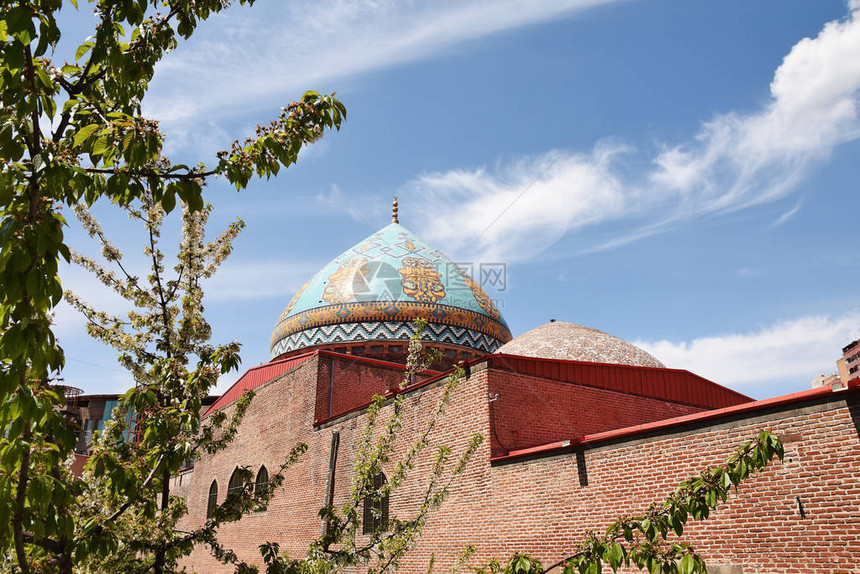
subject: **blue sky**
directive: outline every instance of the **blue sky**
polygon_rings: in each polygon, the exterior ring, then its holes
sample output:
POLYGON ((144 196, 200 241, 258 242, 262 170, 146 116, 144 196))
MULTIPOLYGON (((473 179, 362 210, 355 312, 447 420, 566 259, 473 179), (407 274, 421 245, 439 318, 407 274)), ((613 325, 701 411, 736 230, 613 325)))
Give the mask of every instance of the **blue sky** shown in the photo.
MULTIPOLYGON (((223 182, 211 182, 207 199, 216 206, 211 232, 238 216, 248 223, 231 258, 209 286, 209 311, 215 340, 240 340, 246 368, 267 360, 270 330, 293 292, 332 257, 389 222, 391 196, 400 196, 400 222, 460 262, 507 264, 507 289, 493 292, 515 336, 554 318, 598 328, 642 346, 671 367, 685 368, 759 399, 805 389, 816 374, 833 371, 842 346, 860 335, 859 262, 856 233, 860 171, 860 2, 802 0, 710 3, 576 0, 407 2, 327 0, 289 3, 261 0, 252 8, 234 7, 201 26, 200 33, 161 62, 144 108, 168 133, 167 152, 176 161, 211 163, 215 151, 246 135, 307 89, 337 93, 349 111, 345 126, 304 151, 302 162, 272 180, 256 182, 240 195, 223 182)), ((67 353, 66 382, 92 392, 119 392, 131 383, 109 350, 87 339, 80 319, 65 307, 57 313, 58 334, 67 353)), ((64 273, 65 285, 118 311, 122 306, 76 269, 64 273)), ((120 215, 101 205, 95 211, 130 253, 141 246, 120 215)), ((83 5, 80 13, 66 15, 70 36, 86 36, 92 17, 83 5)), ((72 223, 68 238, 80 251, 95 252, 72 223)))

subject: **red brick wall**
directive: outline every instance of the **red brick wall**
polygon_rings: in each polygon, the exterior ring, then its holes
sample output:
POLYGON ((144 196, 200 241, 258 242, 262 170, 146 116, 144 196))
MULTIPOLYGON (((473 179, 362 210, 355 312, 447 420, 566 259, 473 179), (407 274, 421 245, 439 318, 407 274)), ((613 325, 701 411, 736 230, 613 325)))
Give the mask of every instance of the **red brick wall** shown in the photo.
POLYGON ((317 399, 315 411, 316 421, 323 421, 364 406, 374 394, 384 395, 387 391, 397 388, 404 376, 402 369, 380 366, 331 355, 322 355, 319 360, 319 376, 317 386, 317 399))
POLYGON ((741 565, 744 573, 853 573, 860 557, 856 542, 860 537, 860 443, 858 435, 859 409, 837 402, 816 413, 810 408, 712 427, 597 448, 583 453, 588 485, 581 487, 576 455, 572 454, 494 467, 493 507, 496 526, 506 533, 496 550, 503 555, 525 546, 550 561, 562 557, 589 528, 601 529, 617 515, 639 511, 668 494, 679 481, 699 470, 719 464, 739 443, 754 436, 760 428, 769 428, 786 439, 786 459, 746 482, 708 521, 690 525, 683 538, 696 545, 710 563, 741 565), (529 526, 520 530, 503 526, 517 515, 529 526), (801 498, 807 518, 799 515, 796 497, 801 498))
MULTIPOLYGON (((342 505, 348 495, 356 452, 356 436, 361 429, 363 415, 343 417, 331 426, 313 428, 311 415, 318 392, 317 372, 327 374, 328 357, 321 356, 308 361, 272 382, 258 387, 236 440, 228 449, 196 462, 188 501, 189 515, 183 526, 192 528, 204 521, 208 490, 213 478, 219 482, 219 503, 224 500, 230 475, 236 465, 249 465, 256 471, 264 463, 271 474, 293 445, 304 442, 310 447, 299 463, 287 472, 285 484, 264 512, 253 514, 239 522, 221 528, 219 539, 245 559, 261 563, 257 546, 267 540, 278 541, 283 549, 300 556, 320 531, 319 509, 323 504, 332 430, 337 428, 341 435, 336 472, 335 505, 342 505)), ((485 384, 463 384, 453 396, 448 415, 440 421, 433 436, 434 444, 446 444, 461 453, 473 433, 489 436, 485 384)), ((441 386, 430 386, 411 393, 404 406, 404 439, 397 443, 393 462, 412 444, 410 437, 425 427, 438 400, 441 386)), ((390 502, 391 517, 414 511, 425 486, 421 477, 427 477, 435 457, 435 449, 429 448, 417 461, 412 480, 404 487, 403 494, 390 502)), ((485 444, 476 457, 485 463, 470 465, 463 483, 471 486, 454 492, 449 501, 456 506, 475 505, 488 494, 488 484, 482 483, 490 452, 485 444)), ((227 572, 232 570, 216 563, 204 548, 199 548, 185 564, 193 572, 227 572)), ((481 514, 461 512, 456 521, 480 528, 481 514)), ((460 542, 457 531, 438 532, 438 539, 453 547, 460 542)), ((391 415, 391 406, 384 408, 382 421, 391 415)), ((371 384, 356 379, 357 388, 371 384)), ((369 373, 378 381, 379 373, 369 373)))
MULTIPOLYGON (((256 546, 266 540, 293 540, 306 545, 318 533, 319 519, 308 509, 320 507, 325 475, 318 462, 325 445, 323 440, 313 440, 312 421, 319 357, 314 357, 298 367, 255 389, 256 396, 249 407, 237 437, 230 447, 214 455, 203 457, 195 464, 188 503, 189 513, 185 525, 193 528, 205 520, 208 492, 213 479, 218 481, 218 503, 225 501, 229 477, 236 466, 250 466, 255 472, 265 463, 271 477, 296 443, 307 442, 311 450, 287 475, 281 494, 273 499, 265 512, 251 514, 238 523, 222 526, 220 533, 221 539, 247 559, 259 556, 256 546)), ((202 546, 189 563, 191 570, 203 573, 232 571, 213 560, 202 546)))
POLYGON ((537 446, 563 440, 580 438, 584 435, 646 423, 698 412, 704 409, 665 400, 649 398, 631 394, 517 373, 492 369, 490 379, 490 393, 500 395, 491 404, 493 455, 500 455, 515 450, 537 446))
MULTIPOLYGON (((806 404, 752 418, 711 422, 704 428, 686 427, 590 449, 579 456, 575 452, 493 466, 488 442, 483 444, 442 508, 430 518, 423 536, 402 565, 401 572, 425 572, 431 555, 436 556, 436 572, 445 572, 467 542, 478 546, 476 562, 494 557, 504 559, 517 550, 527 550, 549 564, 571 552, 589 529, 601 530, 619 514, 636 512, 665 497, 683 479, 725 459, 739 443, 767 427, 787 438, 787 460, 742 485, 741 491, 715 513, 710 521, 688 527, 686 540, 695 544, 711 564, 742 565, 744 574, 850 574, 860 560, 856 542, 860 537, 860 407, 844 402, 852 394, 837 395, 827 404, 806 404), (796 497, 802 500, 807 517, 798 515, 796 497)), ((222 528, 220 539, 244 558, 260 564, 257 545, 266 540, 277 541, 294 555, 301 555, 321 527, 317 512, 323 501, 331 432, 338 428, 341 438, 336 476, 335 505, 342 504, 348 493, 355 454, 355 438, 364 416, 347 416, 322 429, 312 427, 321 357, 259 388, 235 444, 225 451, 197 462, 189 495, 190 526, 203 520, 209 484, 214 477, 219 481, 219 501, 223 501, 229 476, 236 464, 267 465, 271 474, 293 444, 307 442, 310 448, 299 464, 287 472, 285 487, 276 494, 268 509, 222 528)), ((455 392, 447 415, 432 434, 432 442, 462 449, 474 431, 490 437, 488 391, 505 374, 476 370, 455 392)), ((400 454, 426 422, 440 391, 438 386, 411 393, 405 405, 404 434, 397 447, 400 454)), ((418 503, 433 456, 430 450, 420 457, 414 474, 391 499, 390 515, 407 519, 418 503)), ((201 548, 186 562, 192 572, 228 572, 201 548)))

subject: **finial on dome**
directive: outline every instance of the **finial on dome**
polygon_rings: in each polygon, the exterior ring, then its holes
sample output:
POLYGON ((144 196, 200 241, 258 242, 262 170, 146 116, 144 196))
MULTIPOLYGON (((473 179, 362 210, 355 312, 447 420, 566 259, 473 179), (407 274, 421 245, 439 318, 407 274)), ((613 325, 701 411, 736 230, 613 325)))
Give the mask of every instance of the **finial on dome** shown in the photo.
POLYGON ((399 223, 398 216, 398 201, 397 196, 394 196, 393 200, 392 209, 392 223, 399 223))

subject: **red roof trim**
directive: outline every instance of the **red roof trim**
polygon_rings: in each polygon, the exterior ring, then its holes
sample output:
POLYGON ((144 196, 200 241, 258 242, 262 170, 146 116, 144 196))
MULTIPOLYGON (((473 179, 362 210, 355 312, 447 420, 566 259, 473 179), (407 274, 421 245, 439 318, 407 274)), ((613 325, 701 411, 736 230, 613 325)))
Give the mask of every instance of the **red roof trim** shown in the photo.
POLYGON ((605 367, 621 370, 638 370, 648 372, 672 372, 687 375, 693 377, 699 382, 720 392, 732 395, 746 402, 753 402, 752 398, 701 376, 684 369, 679 369, 629 365, 618 364, 614 363, 599 363, 595 362, 545 358, 521 356, 498 353, 494 353, 485 357, 489 359, 499 358, 538 363, 557 363, 605 367))
MULTIPOLYGON (((405 371, 405 365, 388 361, 366 357, 361 355, 356 355, 326 350, 319 350, 318 353, 322 355, 327 355, 354 360, 379 366, 392 367, 405 371)), ((421 372, 434 373, 439 373, 436 371, 427 370, 421 372)))
POLYGON ((702 412, 624 428, 587 435, 578 440, 575 439, 551 443, 530 448, 512 451, 506 455, 491 458, 492 463, 512 460, 534 455, 547 455, 554 452, 579 446, 584 446, 601 443, 642 434, 651 431, 667 429, 692 423, 710 420, 737 414, 745 414, 823 397, 842 392, 853 392, 860 391, 860 380, 848 382, 846 386, 837 389, 829 386, 822 387, 729 407, 702 412))
MULTIPOLYGON (((327 350, 314 350, 309 352, 278 359, 259 365, 248 370, 220 397, 206 410, 202 416, 204 418, 216 410, 222 409, 236 401, 245 391, 254 389, 288 370, 301 364, 313 356, 320 355, 326 355, 351 360, 358 362, 405 371, 405 366, 397 363, 355 355, 335 352, 327 350), (273 369, 269 377, 265 380, 252 381, 253 374, 264 369, 273 369), (284 369, 276 369, 283 364, 284 369)), ((421 373, 431 374, 434 378, 438 375, 438 371, 426 370, 421 373)))
MULTIPOLYGON (((493 360, 499 358, 508 358, 520 361, 528 361, 538 363, 558 363, 584 365, 625 369, 641 370, 653 372, 663 372, 667 371, 687 374, 713 387, 734 395, 748 402, 754 402, 752 398, 743 394, 684 369, 676 369, 616 364, 612 363, 601 363, 582 361, 531 357, 498 353, 490 353, 477 358, 467 360, 460 363, 460 367, 472 366, 486 361, 492 366, 498 367, 500 365, 493 365, 493 360)), ((433 378, 422 382, 421 384, 428 384, 449 375, 453 369, 441 373, 433 378)))

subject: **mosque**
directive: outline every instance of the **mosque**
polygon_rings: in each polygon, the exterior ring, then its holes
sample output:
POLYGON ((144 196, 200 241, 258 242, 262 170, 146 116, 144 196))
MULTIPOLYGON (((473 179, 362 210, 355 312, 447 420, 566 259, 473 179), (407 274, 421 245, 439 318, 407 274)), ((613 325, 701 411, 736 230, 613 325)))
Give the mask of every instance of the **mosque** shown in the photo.
MULTIPOLYGON (((860 553, 860 379, 757 401, 685 370, 669 369, 648 353, 612 335, 573 323, 551 322, 513 338, 502 315, 480 285, 450 259, 399 224, 395 200, 392 223, 338 255, 298 290, 276 321, 271 340, 271 361, 250 369, 205 412, 230 411, 244 391, 256 392, 236 439, 226 450, 203 457, 174 480, 174 491, 188 500, 188 526, 199 525, 236 484, 234 469, 247 466, 264 481, 298 442, 309 447, 266 508, 220 528, 219 540, 245 560, 261 563, 257 545, 270 540, 299 557, 322 530, 319 508, 347 500, 358 438, 372 396, 405 394, 404 428, 391 464, 428 424, 451 365, 458 362, 466 372, 444 416, 431 432, 431 443, 462 452, 475 432, 485 438, 443 506, 429 517, 423 534, 401 564, 402 572, 426 572, 432 559, 437 572, 448 571, 467 543, 476 546, 473 564, 525 550, 548 565, 572 553, 590 530, 601 531, 619 515, 641 512, 670 493, 679 482, 725 460, 739 444, 767 428, 782 437, 786 458, 749 480, 705 522, 689 524, 683 535, 707 559, 711 573, 857 573, 860 553), (419 318, 425 321, 424 345, 441 350, 442 358, 401 388, 409 339, 419 318)), ((373 513, 365 509, 365 523, 384 524, 390 519, 411 517, 420 501, 432 454, 424 453, 414 473, 373 513)), ((183 565, 196 572, 228 572, 200 545, 183 565)))

